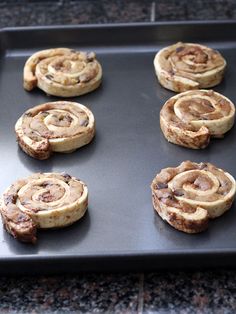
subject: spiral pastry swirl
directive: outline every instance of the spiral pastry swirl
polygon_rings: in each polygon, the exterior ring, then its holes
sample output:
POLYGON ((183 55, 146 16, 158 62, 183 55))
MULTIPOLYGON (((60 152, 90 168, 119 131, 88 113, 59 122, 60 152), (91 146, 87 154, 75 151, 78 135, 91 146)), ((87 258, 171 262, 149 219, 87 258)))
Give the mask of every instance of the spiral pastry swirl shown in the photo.
POLYGON ((222 95, 211 90, 199 90, 195 91, 188 91, 172 97, 165 103, 160 112, 160 125, 165 137, 169 142, 190 148, 196 149, 205 148, 209 143, 211 137, 223 137, 224 134, 231 129, 234 123, 235 113, 235 106, 229 99, 222 95))
POLYGON ((18 119, 15 126, 15 130, 20 147, 29 155, 35 158, 43 160, 49 158, 53 152, 70 152, 89 143, 95 135, 95 123, 93 114, 88 108, 80 104, 74 102, 60 101, 39 105, 28 110, 18 119))
POLYGON ((186 43, 178 42, 178 43, 162 49, 157 53, 154 59, 154 66, 156 74, 161 85, 170 90, 177 92, 181 92, 194 89, 208 88, 216 85, 220 83, 223 77, 226 66, 226 61, 218 51, 212 49, 202 45, 190 43, 186 43))
POLYGON ((230 208, 234 199, 236 191, 236 186, 234 178, 228 173, 220 169, 209 163, 196 163, 188 161, 184 161, 177 168, 166 168, 156 175, 151 185, 153 205, 155 209, 162 219, 166 221, 175 228, 187 233, 197 233, 205 230, 208 226, 209 220, 218 217, 230 208))
POLYGON ((37 228, 56 228, 68 226, 81 218, 85 214, 88 204, 88 191, 87 187, 83 182, 76 178, 64 173, 35 173, 27 178, 18 180, 6 189, 1 200, 0 209, 4 225, 7 231, 16 238, 21 241, 35 243, 36 241, 36 232, 37 228))
POLYGON ((72 97, 81 95, 93 91, 100 85, 102 78, 102 68, 100 64, 96 59, 96 55, 92 52, 88 53, 73 50, 66 48, 57 48, 53 49, 43 50, 33 54, 26 62, 24 68, 24 88, 29 91, 30 91, 37 86, 48 94, 63 97, 72 97))

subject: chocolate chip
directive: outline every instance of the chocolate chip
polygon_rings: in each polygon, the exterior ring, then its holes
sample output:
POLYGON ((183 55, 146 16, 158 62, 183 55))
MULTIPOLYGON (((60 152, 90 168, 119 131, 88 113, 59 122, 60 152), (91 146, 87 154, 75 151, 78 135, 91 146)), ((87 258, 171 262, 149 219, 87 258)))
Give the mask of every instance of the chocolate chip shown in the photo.
POLYGON ((184 195, 184 191, 181 189, 177 189, 173 191, 173 194, 176 196, 183 196, 184 195))
POLYGON ((25 206, 25 205, 29 204, 29 201, 23 201, 22 200, 21 205, 25 206))
POLYGON ((70 181, 71 177, 70 175, 66 173, 64 173, 60 174, 64 177, 66 183, 68 183, 70 181))
POLYGON ((159 182, 156 184, 156 188, 159 189, 157 190, 164 189, 168 188, 168 184, 159 182))
POLYGON ((65 118, 70 124, 73 120, 73 118, 71 116, 67 115, 66 114, 65 118))
POLYGON ((49 74, 45 75, 46 78, 50 80, 54 79, 53 78, 53 75, 49 74))
POLYGON ((175 200, 174 196, 170 193, 165 193, 161 196, 157 198, 159 199, 164 203, 166 204, 168 201, 174 201, 175 200))
POLYGON ((181 47, 176 48, 176 53, 178 53, 182 51, 183 49, 184 51, 184 46, 179 46, 181 47))
POLYGON ((18 222, 25 222, 29 220, 29 217, 23 213, 19 213, 18 218, 18 222))
POLYGON ((45 203, 52 202, 54 199, 54 195, 50 193, 52 192, 49 191, 44 192, 43 194, 39 195, 38 199, 43 202, 47 202, 45 203))
POLYGON ((15 204, 16 203, 17 195, 15 194, 8 194, 4 196, 4 202, 7 206, 10 202, 11 203, 15 204))
POLYGON ((25 111, 24 116, 31 117, 34 115, 30 112, 26 112, 25 111))
POLYGON ((40 187, 45 188, 48 186, 48 183, 43 182, 45 183, 40 184, 40 187))

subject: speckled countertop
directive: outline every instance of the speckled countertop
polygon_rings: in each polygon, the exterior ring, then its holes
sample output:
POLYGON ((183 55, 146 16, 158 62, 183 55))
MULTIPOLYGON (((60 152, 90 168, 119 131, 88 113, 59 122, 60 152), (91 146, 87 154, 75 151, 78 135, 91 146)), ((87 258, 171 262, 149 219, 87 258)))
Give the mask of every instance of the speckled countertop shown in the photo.
MULTIPOLYGON (((52 276, 18 277, 1 277, 0 292, 0 313, 7 313, 140 313, 236 313, 236 272, 232 270, 220 269, 211 271, 174 272, 103 274, 99 273, 52 276)), ((104 0, 57 1, 37 0, 31 1, 23 0, 13 1, 0 1, 0 27, 13 26, 94 23, 131 22, 146 22, 153 21, 221 19, 236 19, 236 0, 207 0, 203 1, 173 0, 158 0, 154 1, 142 0, 137 1, 119 0, 114 1, 104 0)))
POLYGON ((139 22, 181 20, 197 20, 212 19, 216 20, 228 19, 232 19, 236 18, 236 2, 233 0, 195 0, 191 1, 187 0, 113 0, 60 0, 56 1, 40 0, 11 0, 7 1, 0 1, 0 10, 1 14, 0 21, 0 26, 50 25, 55 24, 70 24, 93 23, 135 22, 139 22))

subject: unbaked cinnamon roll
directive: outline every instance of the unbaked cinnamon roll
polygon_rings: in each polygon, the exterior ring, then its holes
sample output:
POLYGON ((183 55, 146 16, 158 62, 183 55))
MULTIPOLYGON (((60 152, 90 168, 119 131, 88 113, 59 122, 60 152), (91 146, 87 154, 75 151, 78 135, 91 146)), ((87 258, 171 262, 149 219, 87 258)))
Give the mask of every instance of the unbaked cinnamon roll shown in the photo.
POLYGON ((88 191, 87 187, 83 182, 76 178, 64 173, 36 173, 24 179, 21 179, 12 184, 4 193, 0 203, 0 209, 3 222, 6 229, 13 237, 23 242, 27 242, 36 243, 36 234, 37 228, 58 228, 67 226, 77 221, 85 214, 88 204, 88 191))
POLYGON ((51 102, 36 106, 28 110, 20 117, 16 123, 15 128, 18 142, 20 146, 28 155, 41 160, 49 158, 53 152, 62 152, 66 153, 71 152, 82 146, 86 145, 93 139, 95 132, 95 121, 92 112, 86 107, 80 104, 74 102, 60 101, 55 102, 51 102))
POLYGON ((209 143, 211 137, 223 137, 224 134, 231 129, 234 123, 235 113, 235 106, 229 99, 222 95, 211 90, 199 90, 195 91, 189 91, 175 95, 177 96, 172 97, 165 103, 160 112, 160 125, 165 137, 169 142, 190 148, 196 149, 205 148, 209 143))
POLYGON ((202 163, 198 164, 190 161, 185 161, 175 168, 166 168, 156 175, 151 185, 153 205, 155 209, 162 219, 166 221, 175 228, 186 233, 197 233, 205 230, 208 226, 209 220, 220 216, 231 207, 236 191, 236 186, 234 178, 228 173, 220 169, 209 163, 202 163))
POLYGON ((198 44, 177 42, 178 43, 162 49, 157 53, 154 59, 154 65, 156 74, 161 85, 170 90, 177 92, 181 92, 194 89, 209 88, 219 84, 223 78, 226 65, 226 61, 219 52, 208 47, 198 44))
POLYGON ((66 48, 57 48, 53 49, 43 50, 33 54, 26 62, 24 69, 24 73, 23 77, 24 81, 24 88, 29 91, 30 91, 37 86, 45 92, 50 95, 65 97, 72 97, 81 95, 93 91, 100 85, 102 78, 102 68, 100 64, 96 59, 96 55, 92 52, 88 53, 73 50, 66 48))

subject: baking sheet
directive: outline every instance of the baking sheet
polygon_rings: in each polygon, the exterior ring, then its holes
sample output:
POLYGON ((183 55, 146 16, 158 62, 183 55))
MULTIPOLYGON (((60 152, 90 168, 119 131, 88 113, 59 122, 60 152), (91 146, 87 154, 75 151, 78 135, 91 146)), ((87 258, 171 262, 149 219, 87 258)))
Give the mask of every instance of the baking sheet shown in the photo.
POLYGON ((190 235, 179 232, 161 220, 152 208, 150 184, 153 178, 160 169, 169 166, 176 166, 184 160, 203 162, 209 161, 226 170, 236 177, 235 155, 236 149, 236 131, 235 127, 222 139, 213 140, 208 148, 197 151, 184 148, 169 143, 164 139, 159 126, 159 111, 166 100, 175 94, 159 86, 154 73, 153 62, 154 55, 160 48, 177 41, 194 42, 202 43, 219 50, 227 60, 228 66, 224 81, 214 89, 223 94, 236 103, 236 23, 219 23, 174 23, 123 25, 96 25, 92 26, 25 28, 5 29, 0 32, 1 53, 0 58, 0 145, 1 149, 0 158, 0 193, 16 179, 27 176, 34 172, 66 172, 81 179, 87 183, 89 190, 89 205, 88 212, 82 220, 69 227, 60 230, 38 231, 38 243, 34 246, 20 243, 14 239, 0 227, 0 274, 25 274, 88 271, 100 271, 147 270, 228 266, 234 266, 236 261, 236 209, 234 204, 228 213, 210 223, 208 230, 200 234, 190 235), (85 51, 92 50, 96 52, 104 73, 102 86, 93 93, 71 99, 87 106, 93 111, 96 121, 96 136, 92 143, 71 154, 54 154, 49 160, 43 161, 32 159, 19 149, 14 136, 14 125, 18 117, 27 109, 38 104, 59 99, 55 97, 49 97, 38 89, 27 93, 22 86, 22 72, 25 61, 33 52, 52 47, 67 47, 85 51))

